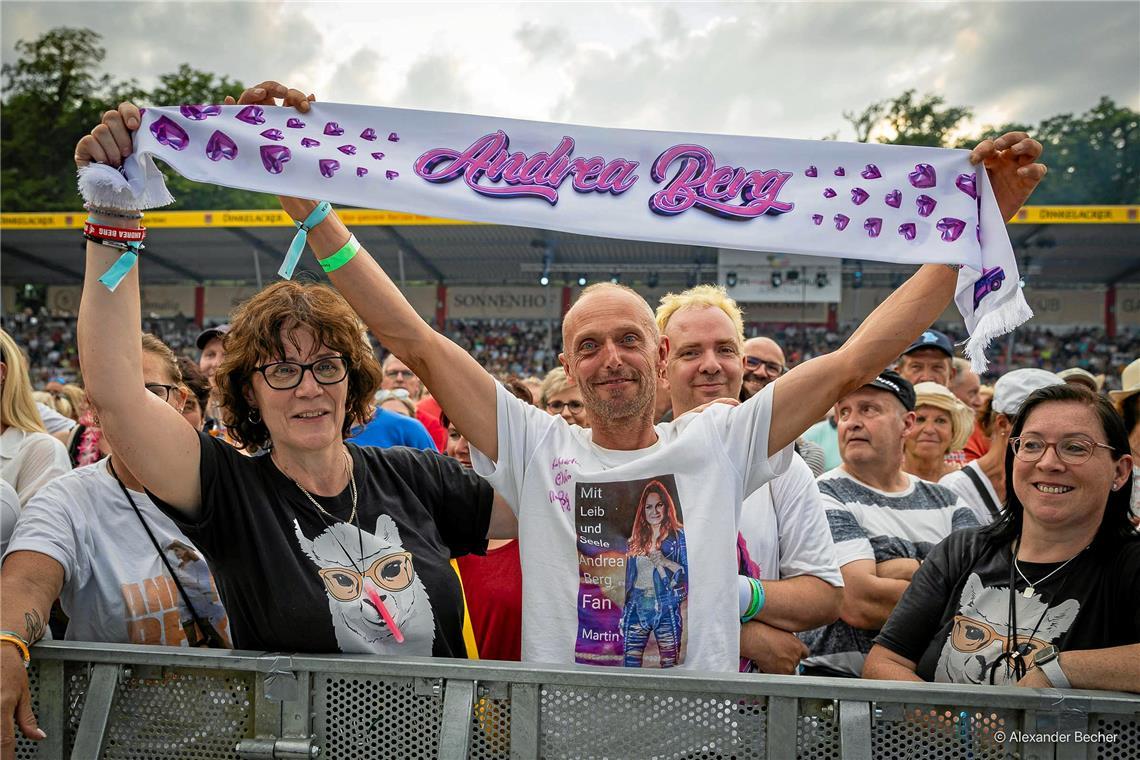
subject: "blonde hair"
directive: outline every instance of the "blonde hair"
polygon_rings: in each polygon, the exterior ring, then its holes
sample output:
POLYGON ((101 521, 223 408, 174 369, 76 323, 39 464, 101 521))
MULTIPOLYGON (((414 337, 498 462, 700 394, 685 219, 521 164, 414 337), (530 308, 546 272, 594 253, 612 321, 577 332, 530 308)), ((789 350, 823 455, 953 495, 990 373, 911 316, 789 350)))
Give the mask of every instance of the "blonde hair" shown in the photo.
POLYGON ((141 337, 142 351, 160 359, 173 384, 181 385, 183 381, 182 373, 177 358, 172 349, 161 340, 152 334, 144 332, 141 337))
POLYGON ((563 367, 556 367, 548 372, 542 382, 540 390, 540 405, 543 409, 547 406, 549 398, 563 391, 571 385, 563 367))
POLYGON ((28 369, 23 353, 8 333, 0 328, 0 359, 7 367, 0 400, 0 424, 27 432, 47 432, 36 406, 28 369))
POLYGON ((723 286, 707 284, 702 284, 678 294, 668 293, 660 299, 660 303, 655 316, 659 331, 664 333, 672 316, 682 310, 704 308, 718 308, 727 315, 733 324, 738 344, 742 344, 744 340, 743 312, 734 299, 729 296, 723 286))
POLYGON ((58 395, 45 391, 33 391, 33 398, 38 404, 42 404, 52 409, 62 415, 74 420, 76 416, 72 405, 68 397, 62 394, 58 395))

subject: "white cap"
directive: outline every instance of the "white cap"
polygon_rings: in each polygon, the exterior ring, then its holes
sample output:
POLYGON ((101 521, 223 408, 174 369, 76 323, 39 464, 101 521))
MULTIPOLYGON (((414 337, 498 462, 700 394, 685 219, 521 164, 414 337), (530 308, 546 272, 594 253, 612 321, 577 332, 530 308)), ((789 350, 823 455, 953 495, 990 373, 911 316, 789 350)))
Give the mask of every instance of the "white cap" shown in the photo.
POLYGON ((1017 414, 1027 397, 1035 391, 1045 387, 1064 384, 1065 380, 1054 373, 1034 368, 1012 370, 1001 376, 995 383, 991 407, 993 411, 1012 417, 1017 414))

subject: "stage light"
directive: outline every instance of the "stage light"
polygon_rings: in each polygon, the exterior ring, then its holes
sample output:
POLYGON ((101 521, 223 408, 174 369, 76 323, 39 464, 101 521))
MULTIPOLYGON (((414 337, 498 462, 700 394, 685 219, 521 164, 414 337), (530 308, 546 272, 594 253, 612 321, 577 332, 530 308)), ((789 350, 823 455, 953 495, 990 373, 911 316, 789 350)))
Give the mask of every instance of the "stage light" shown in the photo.
POLYGON ((728 288, 732 288, 736 287, 738 280, 737 273, 734 271, 730 271, 726 273, 725 283, 728 288))
POLYGON ((614 284, 620 283, 621 275, 617 272, 613 272, 611 275, 610 282, 614 284))
POLYGON ((799 270, 788 270, 785 274, 785 278, 788 283, 794 283, 798 282, 800 274, 799 270))
POLYGON ((783 278, 780 272, 774 270, 771 275, 771 284, 772 288, 779 288, 783 282, 783 278))
POLYGON ((815 282, 818 288, 825 288, 829 284, 829 280, 826 271, 820 269, 817 273, 815 282))
POLYGON ((648 287, 652 288, 656 288, 659 283, 659 276, 657 272, 650 272, 647 278, 647 283, 648 287))
POLYGON ((587 277, 585 273, 583 273, 578 276, 577 283, 579 287, 585 287, 587 283, 587 277))
POLYGON ((540 285, 545 287, 549 285, 550 281, 549 275, 545 272, 540 276, 539 281, 540 285))

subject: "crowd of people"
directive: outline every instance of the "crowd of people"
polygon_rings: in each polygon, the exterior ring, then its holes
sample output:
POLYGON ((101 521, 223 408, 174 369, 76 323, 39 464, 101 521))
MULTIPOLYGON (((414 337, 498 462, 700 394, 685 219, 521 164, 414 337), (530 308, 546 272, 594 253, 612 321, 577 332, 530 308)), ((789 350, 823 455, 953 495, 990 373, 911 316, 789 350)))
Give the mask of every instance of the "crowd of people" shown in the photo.
MULTIPOLYGON (((181 339, 198 353, 197 367, 140 326, 137 270, 112 292, 98 280, 123 252, 112 240, 88 235, 85 286, 75 333, 85 396, 70 417, 35 401, 21 333, 2 342, 5 530, 0 627, 5 752, 11 752, 12 722, 28 738, 39 738, 24 670, 41 638, 303 652, 517 659, 542 664, 754 672, 1137 691, 1140 680, 1140 537, 1136 529, 1134 456, 1140 453, 1140 362, 1132 358, 1106 395, 1091 370, 1056 374, 1034 366, 1009 370, 985 387, 932 324, 952 298, 958 273, 945 265, 924 265, 835 349, 793 361, 777 336, 746 336, 742 311, 720 286, 703 285, 663 297, 655 309, 630 288, 605 282, 585 289, 562 321, 558 366, 539 376, 523 361, 481 365, 470 325, 459 343, 429 327, 336 215, 311 200, 280 199, 293 219, 313 219, 307 242, 334 285, 276 281, 236 309, 227 322, 181 339), (386 348, 382 360, 363 332, 386 348)), ((1044 175, 1040 145, 1020 132, 975 147, 972 157, 992 174, 1001 212, 1010 219, 1044 175)), ((124 103, 78 143, 76 161, 118 165, 129 151, 139 109, 124 103)), ((242 104, 309 106, 301 94, 268 82, 241 95, 242 104)), ((98 224, 140 236, 140 212, 90 204, 98 224)), ((481 344, 499 352, 541 336, 506 323, 481 344)))
MULTIPOLYGON (((1126 363, 1140 353, 1140 329, 1122 328, 1110 339, 1103 329, 1075 326, 1067 329, 1036 327, 1030 323, 1014 331, 1012 347, 1005 337, 988 351, 990 366, 983 380, 992 381, 1009 369, 1034 367, 1056 372, 1077 366, 1101 378, 1103 388, 1113 390, 1126 363)), ((533 319, 467 319, 446 321, 444 335, 469 351, 480 364, 495 375, 541 376, 558 365, 558 355, 562 350, 561 320, 533 319)), ((27 351, 32 379, 40 386, 53 378, 71 382, 80 378, 75 332, 75 315, 23 312, 4 316, 0 323, 27 351)), ((839 348, 857 327, 859 323, 845 324, 834 330, 818 325, 773 324, 748 321, 745 305, 745 336, 768 336, 783 347, 790 367, 839 348)), ((196 359, 195 337, 202 328, 183 317, 151 318, 144 320, 143 329, 165 341, 178 355, 196 359)), ((960 326, 941 326, 956 344, 966 338, 960 326)))

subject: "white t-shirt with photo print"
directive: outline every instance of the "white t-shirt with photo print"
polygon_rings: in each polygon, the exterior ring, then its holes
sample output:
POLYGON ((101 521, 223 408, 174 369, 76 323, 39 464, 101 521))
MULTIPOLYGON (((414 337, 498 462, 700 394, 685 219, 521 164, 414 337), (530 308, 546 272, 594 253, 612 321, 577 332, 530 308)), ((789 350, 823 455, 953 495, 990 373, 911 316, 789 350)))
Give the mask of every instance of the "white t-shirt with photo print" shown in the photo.
MULTIPOLYGON (((634 611, 630 596, 652 609, 654 597, 682 605, 684 652, 675 665, 692 670, 735 672, 739 664, 739 631, 736 542, 743 499, 787 467, 792 455, 791 445, 770 460, 767 453, 772 407, 771 385, 737 408, 721 405, 654 427, 659 440, 645 449, 616 452, 593 444, 591 432, 522 402, 499 385, 497 389, 498 463, 472 448, 472 465, 508 502, 518 516, 523 582, 523 660, 559 664, 574 663, 621 664, 621 652, 598 655, 593 648, 604 645, 621 648, 628 621, 647 612, 645 605, 634 611), (627 561, 626 548, 639 493, 655 481, 668 486, 682 530, 664 543, 650 563, 627 561), (592 614, 609 615, 610 627, 596 630, 586 624, 592 614), (659 583, 646 582, 642 569, 648 566, 659 583), (612 624, 620 612, 621 630, 614 631, 612 624), (622 494, 620 501, 607 502, 609 494, 622 494), (621 587, 609 596, 595 592, 621 587)), ((669 619, 654 631, 668 641, 669 619)))

